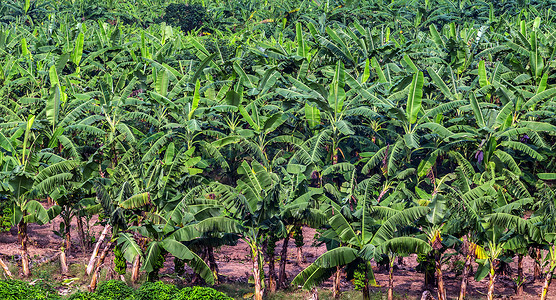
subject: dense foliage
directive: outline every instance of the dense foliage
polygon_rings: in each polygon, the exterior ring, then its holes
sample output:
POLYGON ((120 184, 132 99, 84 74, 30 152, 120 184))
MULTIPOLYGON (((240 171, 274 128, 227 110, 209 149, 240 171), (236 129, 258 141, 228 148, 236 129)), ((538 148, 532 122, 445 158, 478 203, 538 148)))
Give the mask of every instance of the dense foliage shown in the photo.
MULTIPOLYGON (((121 299, 130 300, 168 300, 172 299, 189 300, 203 300, 207 299, 224 300, 232 299, 224 294, 208 287, 187 287, 180 290, 173 285, 160 282, 148 282, 142 285, 139 289, 135 290, 129 287, 121 281, 111 280, 100 284, 96 292, 76 292, 67 297, 68 300, 117 300, 121 299)), ((12 300, 54 300, 65 299, 58 295, 58 292, 47 284, 41 282, 33 284, 24 281, 14 280, 8 280, 4 281, 0 281, 0 295, 1 299, 12 300)))
MULTIPOLYGON (((59 215, 64 220, 57 233, 66 239, 62 251, 71 251, 71 221, 99 214, 101 224, 111 229, 105 247, 117 246, 117 272, 125 273, 124 260, 141 268, 155 282, 166 258, 174 257, 180 270, 183 261, 208 285, 219 280, 213 249, 243 239, 251 246, 255 299, 261 299, 264 292, 287 286, 281 268, 278 275, 263 245, 274 247, 277 238, 303 246, 302 225, 322 230, 317 242, 326 243, 328 251, 293 279, 293 284, 310 290, 334 273, 335 292, 339 292, 340 274, 356 279, 366 299, 374 279, 371 262, 387 265, 392 277, 395 258, 417 252, 427 260, 426 271, 434 267, 439 299, 447 299, 442 284, 442 265, 448 248, 464 257, 462 291, 472 269, 477 280, 490 277, 488 296, 493 297, 500 265, 530 255, 544 266, 544 298, 556 267, 555 226, 556 134, 556 27, 553 1, 464 1, 434 0, 412 1, 222 1, 186 4, 157 1, 10 0, 0 3, 0 198, 20 236, 23 274, 29 275, 27 223, 46 224, 59 215), (45 197, 57 204, 45 205, 45 197), (270 264, 266 275, 262 265, 270 264)), ((515 281, 522 285, 525 274, 519 273, 515 281)))
POLYGON ((28 282, 16 280, 0 280, 0 299, 11 300, 29 300, 33 299, 42 300, 56 300, 61 298, 58 295, 57 291, 51 288, 47 285, 40 282, 32 285, 28 282))

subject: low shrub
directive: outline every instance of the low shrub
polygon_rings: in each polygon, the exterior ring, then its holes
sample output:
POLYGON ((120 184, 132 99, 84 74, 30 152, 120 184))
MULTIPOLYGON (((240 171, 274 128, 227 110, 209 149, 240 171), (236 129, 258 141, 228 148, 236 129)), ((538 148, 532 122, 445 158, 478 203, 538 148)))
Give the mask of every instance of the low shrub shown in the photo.
POLYGON ((112 300, 130 300, 134 299, 134 290, 123 282, 118 280, 108 280, 110 281, 103 282, 99 285, 96 291, 96 295, 100 296, 100 298, 106 298, 112 300))
POLYGON ((17 280, 7 280, 5 281, 0 281, 0 299, 5 300, 56 300, 60 299, 60 298, 56 291, 49 286, 46 285, 39 282, 34 285, 29 284, 28 282, 17 280))
POLYGON ((136 291, 135 300, 171 300, 175 298, 175 296, 179 291, 177 287, 173 285, 164 283, 164 282, 159 281, 157 282, 148 282, 143 285, 136 291))
POLYGON ((186 287, 181 290, 174 298, 176 300, 204 300, 208 299, 215 300, 232 300, 234 299, 222 293, 211 288, 205 287, 186 287))
POLYGON ((100 298, 96 293, 84 292, 78 292, 69 296, 68 300, 105 300, 100 298))

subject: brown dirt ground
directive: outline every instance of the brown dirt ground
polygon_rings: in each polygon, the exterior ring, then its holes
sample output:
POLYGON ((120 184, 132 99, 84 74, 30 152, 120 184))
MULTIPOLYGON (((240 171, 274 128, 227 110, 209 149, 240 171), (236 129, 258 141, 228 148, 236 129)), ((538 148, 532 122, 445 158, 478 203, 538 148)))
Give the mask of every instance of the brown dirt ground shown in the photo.
MULTIPOLYGON (((247 279, 250 274, 249 249, 245 242, 241 241, 235 246, 226 246, 215 251, 221 282, 247 284, 247 279)), ((59 228, 59 217, 50 224, 41 226, 34 224, 29 225, 29 233, 30 239, 29 252, 34 265, 39 264, 46 259, 55 256, 58 252, 63 241, 52 232, 53 228, 59 228)), ((404 263, 394 271, 394 286, 395 292, 407 299, 419 299, 422 293, 424 284, 423 274, 415 271, 417 264, 415 254, 404 258, 404 263)), ((534 261, 527 257, 524 261, 524 271, 527 277, 523 295, 518 297, 514 295, 514 283, 511 277, 505 276, 499 277, 495 287, 496 293, 500 299, 518 299, 527 300, 538 299, 542 286, 542 281, 532 281, 534 261)), ((288 251, 287 276, 291 280, 304 268, 314 261, 326 250, 324 246, 312 247, 313 237, 316 233, 314 229, 304 228, 304 235, 305 243, 303 251, 306 262, 297 265, 295 244, 290 240, 288 251)), ((0 256, 14 265, 17 261, 19 250, 17 239, 17 230, 13 228, 10 232, 0 233, 0 256)), ((444 277, 449 299, 456 299, 462 276, 456 277, 449 264, 445 264, 444 277)), ((72 227, 73 242, 72 253, 69 257, 69 264, 87 265, 90 253, 82 253, 78 243, 76 227, 74 223, 72 227)), ((468 292, 471 298, 477 299, 485 297, 488 281, 487 279, 477 282, 470 277, 468 292)), ((372 291, 381 291, 385 294, 388 282, 388 275, 386 271, 382 271, 375 267, 375 276, 380 287, 373 287, 372 291)), ((165 268, 161 271, 161 275, 173 273, 173 264, 172 259, 167 259, 165 268)), ((97 238, 102 230, 101 226, 93 226, 97 219, 92 219, 90 229, 97 238)), ((342 290, 348 290, 353 289, 353 284, 348 281, 342 280, 342 290)), ((547 299, 556 299, 556 288, 552 287, 547 299)), ((329 288, 333 285, 330 280, 323 284, 322 288, 329 288)), ((282 245, 281 240, 276 247, 277 257, 282 245)), ((515 262, 510 265, 514 271, 518 268, 515 262)), ((107 260, 109 268, 113 258, 108 256, 107 260)), ((58 280, 65 279, 61 276, 57 276, 58 280)), ((476 270, 476 264, 472 267, 476 270)))

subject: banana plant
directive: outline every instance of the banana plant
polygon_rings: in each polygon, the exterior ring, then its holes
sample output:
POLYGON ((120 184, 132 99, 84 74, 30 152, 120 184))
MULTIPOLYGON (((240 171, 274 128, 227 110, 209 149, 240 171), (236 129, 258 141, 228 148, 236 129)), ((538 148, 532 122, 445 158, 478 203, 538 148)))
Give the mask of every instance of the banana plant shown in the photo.
POLYGON ((250 165, 244 161, 236 172, 242 177, 237 181, 237 187, 235 188, 221 184, 217 184, 217 191, 221 198, 221 202, 225 208, 225 215, 205 219, 196 225, 197 230, 203 233, 215 232, 228 233, 236 233, 249 245, 251 253, 252 272, 255 283, 254 299, 262 300, 265 292, 262 250, 261 246, 264 242, 267 232, 275 225, 279 225, 278 215, 280 211, 280 201, 279 196, 282 189, 278 175, 266 169, 261 163, 254 161, 250 165))
POLYGON ((79 165, 78 161, 64 159, 51 153, 38 151, 36 143, 41 137, 41 133, 34 130, 35 116, 29 116, 26 121, 13 129, 11 137, 6 137, 7 130, 0 132, 0 146, 3 150, 11 153, 11 157, 5 157, 1 163, 1 179, 10 191, 10 202, 12 209, 12 226, 18 226, 18 233, 21 247, 22 265, 22 273, 27 277, 31 275, 29 267, 29 259, 27 246, 29 239, 27 229, 28 223, 46 224, 60 212, 60 206, 54 206, 47 209, 37 200, 54 192, 57 187, 72 179, 75 175, 70 172, 79 165))
POLYGON ((384 206, 373 206, 369 195, 364 193, 359 200, 355 211, 351 212, 332 202, 326 211, 331 228, 328 232, 327 236, 336 241, 337 246, 330 249, 319 257, 316 261, 296 276, 291 284, 300 285, 305 289, 310 289, 330 276, 332 272, 346 265, 364 263, 365 265, 364 271, 366 284, 363 290, 364 299, 370 299, 369 289, 370 285, 376 284, 370 263, 371 259, 378 259, 381 255, 394 250, 398 252, 410 253, 414 252, 425 253, 431 250, 430 246, 423 240, 413 237, 400 235, 395 237, 396 228, 408 226, 429 212, 428 207, 411 207, 401 211, 384 206))

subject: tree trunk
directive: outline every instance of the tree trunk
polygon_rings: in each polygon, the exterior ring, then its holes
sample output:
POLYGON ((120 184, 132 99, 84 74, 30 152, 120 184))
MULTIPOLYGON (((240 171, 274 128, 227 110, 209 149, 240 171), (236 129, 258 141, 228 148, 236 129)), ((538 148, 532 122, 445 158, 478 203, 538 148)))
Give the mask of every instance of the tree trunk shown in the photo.
POLYGON ((442 265, 441 260, 440 253, 436 253, 435 256, 435 264, 437 280, 438 290, 438 300, 447 300, 446 296, 446 292, 444 286, 442 270, 442 265))
POLYGON ((301 265, 304 261, 302 249, 302 247, 297 247, 297 262, 298 266, 302 266, 301 265))
POLYGON ((521 255, 518 255, 518 268, 517 266, 518 279, 516 291, 516 295, 521 296, 523 293, 523 286, 525 278, 524 279, 523 268, 523 255, 519 254, 521 255))
POLYGON ((61 251, 60 256, 61 272, 64 276, 65 275, 69 273, 69 270, 67 260, 67 256, 69 256, 71 245, 71 239, 70 228, 69 221, 67 225, 66 223, 66 235, 65 246, 61 251))
POLYGON ((268 253, 268 266, 269 270, 268 275, 268 284, 269 292, 271 293, 275 293, 277 289, 276 275, 275 264, 275 257, 274 253, 268 253))
POLYGON ((394 257, 389 257, 389 279, 388 296, 388 300, 392 300, 394 299, 393 290, 394 283, 393 280, 393 273, 394 261, 394 257))
POLYGON ((207 257, 209 262, 209 266, 214 276, 215 282, 215 284, 218 284, 218 275, 219 271, 214 254, 214 249, 212 246, 208 246, 207 251, 207 257))
POLYGON ((65 248, 65 252, 68 257, 71 253, 71 234, 70 230, 71 226, 72 225, 66 224, 66 233, 65 248))
POLYGON ((340 266, 336 266, 337 269, 334 276, 333 283, 333 298, 337 299, 340 295, 340 287, 341 283, 340 282, 341 268, 340 266))
POLYGON ((140 264, 140 257, 138 254, 134 259, 132 267, 131 278, 132 283, 136 283, 137 282, 139 278, 140 264))
POLYGON ((398 259, 398 263, 397 263, 400 268, 404 265, 404 258, 403 256, 399 256, 398 259))
POLYGON ((28 278, 31 274, 29 267, 29 258, 28 251, 27 247, 28 243, 27 222, 26 224, 23 219, 19 222, 18 227, 18 237, 20 245, 20 250, 22 266, 23 276, 28 278))
POLYGON ((495 269, 491 262, 491 269, 489 275, 489 283, 488 287, 487 300, 492 300, 494 299, 494 295, 495 283, 497 275, 495 273, 495 269))
POLYGON ((543 287, 541 295, 540 300, 546 300, 549 287, 549 286, 551 283, 552 278, 554 274, 554 271, 556 266, 551 266, 550 269, 545 278, 543 287))
POLYGON ((365 276, 363 289, 362 292, 363 296, 363 300, 370 300, 369 282, 368 278, 367 277, 367 272, 365 272, 365 276))
POLYGON ((102 267, 107 253, 112 244, 112 242, 108 242, 103 250, 97 263, 93 274, 89 288, 88 287, 89 292, 93 292, 96 290, 98 279, 99 272, 102 267))
POLYGON ((287 253, 290 236, 290 233, 288 233, 284 240, 280 256, 279 272, 277 286, 279 288, 286 288, 287 286, 286 282, 287 278, 286 277, 286 273, 285 268, 286 270, 287 257, 287 253))
POLYGON ((536 249, 536 254, 534 270, 534 277, 535 281, 538 279, 542 278, 542 274, 539 261, 540 262, 542 258, 541 251, 540 249, 536 249))
POLYGON ((95 265, 95 261, 97 257, 101 245, 107 233, 111 226, 107 224, 101 234, 96 244, 88 264, 86 272, 88 276, 89 275, 90 275, 95 265))
POLYGON ((8 277, 12 278, 13 276, 8 267, 0 257, 0 266, 1 266, 8 277))
POLYGON ((87 247, 85 241, 85 236, 82 218, 81 216, 77 215, 76 218, 77 222, 77 226, 80 243, 81 249, 82 247, 82 252, 85 253, 87 249, 87 247))
POLYGON ((60 259, 61 271, 62 275, 64 275, 68 274, 69 271, 67 261, 65 249, 62 249, 60 253, 60 259))
POLYGON ((471 255, 467 255, 466 258, 463 270, 462 276, 462 280, 460 288, 459 300, 464 300, 466 297, 467 287, 469 274, 471 263, 472 258, 471 255))
POLYGON ((263 300, 263 294, 264 292, 262 284, 263 279, 261 275, 261 258, 258 247, 257 245, 253 245, 251 246, 252 256, 252 269, 255 286, 255 290, 254 299, 257 300, 263 300))

